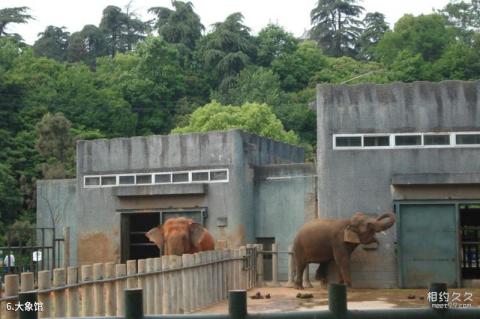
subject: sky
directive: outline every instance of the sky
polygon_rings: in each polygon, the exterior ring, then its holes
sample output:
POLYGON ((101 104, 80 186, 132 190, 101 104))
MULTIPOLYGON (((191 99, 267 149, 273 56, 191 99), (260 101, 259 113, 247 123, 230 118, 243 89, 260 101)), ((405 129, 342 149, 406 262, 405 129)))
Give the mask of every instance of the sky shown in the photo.
MULTIPOLYGON (((230 14, 234 12, 241 12, 245 18, 244 22, 255 34, 269 23, 279 24, 296 36, 302 35, 304 31, 310 28, 310 12, 315 6, 318 0, 296 0, 292 1, 280 0, 191 0, 194 6, 194 10, 200 15, 202 22, 208 30, 211 24, 223 20, 230 14)), ((124 8, 129 0, 0 0, 0 8, 26 6, 30 8, 30 13, 35 19, 24 25, 16 25, 8 28, 8 32, 18 32, 31 45, 36 39, 38 33, 43 31, 48 25, 63 26, 71 33, 81 30, 85 24, 99 25, 102 11, 107 5, 114 5, 124 8)), ((433 8, 441 10, 450 0, 364 0, 359 3, 364 6, 367 12, 379 11, 384 14, 391 26, 403 15, 409 13, 416 15, 431 13, 433 8)), ((147 12, 148 8, 156 6, 171 7, 171 0, 133 0, 133 7, 141 18, 146 20, 152 18, 147 12)))

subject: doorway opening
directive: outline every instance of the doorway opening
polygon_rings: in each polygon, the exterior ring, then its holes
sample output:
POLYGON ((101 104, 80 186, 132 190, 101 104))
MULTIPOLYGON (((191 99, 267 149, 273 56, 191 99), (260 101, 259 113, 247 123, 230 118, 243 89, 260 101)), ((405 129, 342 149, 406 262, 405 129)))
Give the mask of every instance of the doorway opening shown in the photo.
POLYGON ((467 205, 460 205, 459 207, 461 231, 461 237, 462 241, 461 246, 461 259, 462 275, 463 279, 480 279, 480 204, 471 204, 467 205))
POLYGON ((144 234, 154 227, 164 223, 170 218, 183 217, 189 218, 200 224, 205 225, 205 220, 207 216, 206 209, 198 209, 194 210, 174 210, 150 212, 134 212, 121 214, 121 229, 122 233, 121 244, 121 259, 123 263, 127 260, 153 258, 161 256, 161 252, 159 248, 146 237, 144 234))

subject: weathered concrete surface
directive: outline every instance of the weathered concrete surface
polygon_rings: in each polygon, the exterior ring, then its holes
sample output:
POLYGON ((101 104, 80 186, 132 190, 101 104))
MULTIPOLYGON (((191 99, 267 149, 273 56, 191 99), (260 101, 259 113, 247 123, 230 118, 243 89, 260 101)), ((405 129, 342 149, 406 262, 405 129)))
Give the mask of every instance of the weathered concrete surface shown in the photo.
MULTIPOLYGON (((282 165, 268 165, 255 167, 255 237, 275 237, 275 242, 280 251, 288 251, 288 246, 292 244, 298 228, 307 221, 316 217, 316 183, 315 166, 312 164, 286 164, 282 165)), ((288 254, 284 253, 279 253, 279 280, 287 280, 288 274, 288 254)))
POLYGON ((166 185, 132 186, 125 186, 114 188, 112 192, 113 195, 121 197, 124 196, 142 196, 165 195, 180 195, 201 194, 205 194, 208 188, 206 184, 186 184, 182 185, 166 185))
POLYGON ((408 174, 393 174, 391 185, 428 185, 451 184, 480 184, 480 173, 449 173, 430 173, 408 174))
MULTIPOLYGON (((391 184, 394 174, 459 174, 480 172, 480 161, 471 160, 478 157, 478 148, 397 149, 379 150, 333 150, 332 139, 333 134, 346 133, 375 133, 480 131, 480 82, 445 81, 439 83, 417 82, 408 84, 400 83, 381 85, 318 85, 317 90, 317 146, 318 198, 319 216, 336 218, 349 217, 356 211, 379 213, 393 210, 393 197, 391 184)), ((365 251, 358 249, 353 254, 352 276, 354 285, 373 287, 397 287, 397 277, 394 238, 394 230, 389 229, 385 238, 379 238, 382 244, 377 251, 365 251)), ((473 198, 479 198, 478 194, 473 198)))

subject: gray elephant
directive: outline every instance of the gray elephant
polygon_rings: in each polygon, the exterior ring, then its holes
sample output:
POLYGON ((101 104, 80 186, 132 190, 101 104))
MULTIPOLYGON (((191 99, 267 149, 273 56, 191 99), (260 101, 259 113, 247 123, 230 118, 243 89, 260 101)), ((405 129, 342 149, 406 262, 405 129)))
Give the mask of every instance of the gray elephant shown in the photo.
POLYGON ((317 271, 316 278, 326 283, 327 271, 328 264, 332 259, 339 266, 340 282, 345 284, 351 287, 350 264, 350 255, 359 244, 364 244, 379 243, 375 237, 375 233, 383 231, 393 226, 395 222, 395 215, 392 213, 386 213, 377 218, 371 217, 363 213, 356 213, 349 219, 316 219, 306 223, 299 230, 294 240, 293 247, 296 269, 295 287, 298 289, 303 289, 302 282, 303 273, 306 266, 310 263, 320 263, 319 267, 317 271))

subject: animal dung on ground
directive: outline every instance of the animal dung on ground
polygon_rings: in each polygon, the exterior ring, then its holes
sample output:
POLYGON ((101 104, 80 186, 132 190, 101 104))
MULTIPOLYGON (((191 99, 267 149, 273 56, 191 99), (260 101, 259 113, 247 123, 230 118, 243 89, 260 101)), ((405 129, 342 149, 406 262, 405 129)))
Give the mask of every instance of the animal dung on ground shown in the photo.
POLYGON ((406 298, 411 299, 416 299, 416 296, 414 295, 408 295, 408 297, 406 298))
POLYGON ((264 295, 263 297, 260 292, 258 292, 254 295, 249 297, 252 299, 264 299, 264 295))
POLYGON ((296 296, 296 298, 303 299, 308 299, 313 298, 313 294, 309 293, 298 293, 296 296))

